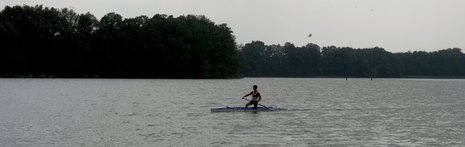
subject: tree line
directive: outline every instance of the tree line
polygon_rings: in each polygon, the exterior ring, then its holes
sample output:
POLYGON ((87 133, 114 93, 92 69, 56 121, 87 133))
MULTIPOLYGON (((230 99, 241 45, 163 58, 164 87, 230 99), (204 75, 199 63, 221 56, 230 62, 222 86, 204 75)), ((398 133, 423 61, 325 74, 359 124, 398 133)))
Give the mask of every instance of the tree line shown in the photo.
POLYGON ((142 16, 131 18, 124 18, 120 15, 115 13, 108 13, 99 20, 91 13, 79 14, 67 8, 61 9, 51 8, 40 6, 25 6, 6 6, 0 13, 0 75, 4 77, 20 77, 26 75, 34 77, 42 76, 49 77, 92 77, 115 78, 230 78, 239 76, 239 58, 234 36, 230 28, 225 24, 216 24, 204 16, 192 15, 174 17, 170 15, 157 14, 152 17, 142 16))
POLYGON ((400 53, 391 53, 379 47, 360 49, 356 49, 349 47, 337 47, 333 46, 323 47, 311 43, 301 47, 297 47, 291 43, 286 43, 283 45, 266 45, 260 41, 254 41, 243 46, 240 49, 242 72, 244 76, 257 77, 359 77, 401 77, 422 76, 439 77, 437 76, 452 77, 465 77, 465 56, 459 48, 452 48, 431 52, 419 51, 400 53))
POLYGON ((298 47, 289 42, 282 45, 267 45, 260 41, 254 41, 237 47, 232 30, 225 24, 216 24, 204 16, 192 15, 174 17, 170 15, 157 14, 151 17, 141 16, 130 18, 124 18, 120 15, 115 13, 108 13, 99 20, 92 13, 77 14, 73 10, 23 5, 25 6, 6 6, 0 13, 0 77, 64 77, 139 78, 236 78, 244 76, 249 77, 395 77, 418 76, 434 76, 465 77, 465 56, 458 47, 431 52, 419 51, 400 53, 391 53, 379 47, 360 49, 333 46, 321 47, 313 43, 298 47))

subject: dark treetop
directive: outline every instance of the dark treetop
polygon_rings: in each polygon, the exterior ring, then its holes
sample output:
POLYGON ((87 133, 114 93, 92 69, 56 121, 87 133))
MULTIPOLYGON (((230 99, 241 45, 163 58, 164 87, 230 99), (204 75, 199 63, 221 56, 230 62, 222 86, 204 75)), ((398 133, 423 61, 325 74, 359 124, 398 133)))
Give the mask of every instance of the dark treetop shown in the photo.
POLYGON ((339 77, 458 77, 462 78, 465 77, 465 55, 457 48, 448 49, 431 52, 420 51, 401 53, 391 53, 386 51, 382 48, 377 47, 365 49, 356 49, 348 47, 336 47, 332 46, 320 48, 317 44, 310 44, 300 47, 295 47, 292 43, 287 43, 283 46, 279 45, 266 45, 260 41, 255 41, 242 46, 240 52, 241 58, 242 72, 245 76, 262 77, 339 77))
POLYGON ((419 51, 402 53, 391 53, 379 47, 364 49, 356 49, 348 47, 321 47, 315 44, 310 44, 300 47, 295 47, 291 42, 283 45, 266 45, 260 41, 256 41, 237 47, 231 29, 225 24, 216 24, 204 16, 189 15, 176 17, 158 14, 151 17, 143 16, 132 18, 126 18, 114 13, 108 13, 99 20, 92 13, 76 14, 73 10, 49 8, 41 6, 7 6, 0 13, 0 77, 71 77, 75 78, 86 77, 119 78, 235 78, 243 76, 270 77, 371 77, 439 76, 465 77, 465 55, 457 48, 428 52, 419 51))
POLYGON ((0 75, 16 77, 22 75, 64 77, 93 77, 116 78, 230 78, 239 76, 239 61, 235 39, 230 28, 223 24, 218 25, 203 16, 196 16, 192 15, 175 17, 157 14, 150 18, 145 16, 124 19, 119 14, 109 13, 98 20, 90 13, 78 14, 68 9, 58 9, 39 6, 18 6, 10 7, 6 6, 0 13, 0 75))

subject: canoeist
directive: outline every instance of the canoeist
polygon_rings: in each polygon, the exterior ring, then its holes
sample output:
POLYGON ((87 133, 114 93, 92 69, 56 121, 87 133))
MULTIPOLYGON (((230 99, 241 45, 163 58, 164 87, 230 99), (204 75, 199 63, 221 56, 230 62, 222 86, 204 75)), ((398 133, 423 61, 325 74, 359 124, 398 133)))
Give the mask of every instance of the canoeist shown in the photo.
POLYGON ((261 99, 261 95, 260 94, 257 90, 258 86, 257 85, 253 85, 253 91, 249 93, 242 97, 242 99, 243 99, 248 96, 251 95, 252 97, 252 98, 245 106, 246 108, 251 105, 253 104, 255 109, 256 108, 257 108, 258 103, 261 99))

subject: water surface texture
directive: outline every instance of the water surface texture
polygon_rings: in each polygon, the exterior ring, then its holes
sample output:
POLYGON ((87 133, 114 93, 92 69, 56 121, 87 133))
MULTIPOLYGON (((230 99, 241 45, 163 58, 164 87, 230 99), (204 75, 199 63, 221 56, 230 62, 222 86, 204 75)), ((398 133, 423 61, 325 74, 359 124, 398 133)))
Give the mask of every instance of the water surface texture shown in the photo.
POLYGON ((246 78, 237 80, 137 80, 115 79, 0 79, 0 146, 220 146, 388 146, 465 146, 465 80, 391 79, 330 79, 279 78, 246 78), (252 84, 257 84, 263 97, 262 105, 275 106, 289 109, 289 111, 265 112, 210 113, 210 108, 228 106, 242 106, 247 102, 240 98, 252 90, 252 84))

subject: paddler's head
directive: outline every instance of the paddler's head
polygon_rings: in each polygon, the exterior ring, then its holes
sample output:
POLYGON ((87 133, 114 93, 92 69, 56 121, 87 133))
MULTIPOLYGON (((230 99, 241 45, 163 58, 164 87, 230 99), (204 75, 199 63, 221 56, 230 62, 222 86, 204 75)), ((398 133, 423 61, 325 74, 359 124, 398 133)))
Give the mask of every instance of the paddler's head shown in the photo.
POLYGON ((253 85, 253 89, 256 91, 258 87, 257 85, 253 85))

